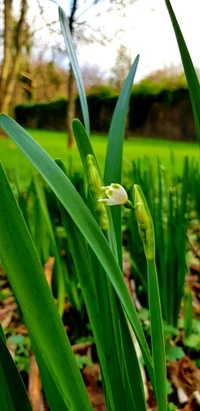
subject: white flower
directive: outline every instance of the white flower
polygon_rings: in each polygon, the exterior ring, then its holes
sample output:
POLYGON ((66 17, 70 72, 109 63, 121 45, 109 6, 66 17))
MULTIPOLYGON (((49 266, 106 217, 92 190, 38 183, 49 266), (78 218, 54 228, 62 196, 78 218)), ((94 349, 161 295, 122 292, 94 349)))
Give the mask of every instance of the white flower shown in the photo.
POLYGON ((116 183, 112 183, 110 186, 102 187, 101 188, 104 192, 108 198, 100 199, 98 199, 98 201, 110 206, 114 205, 118 205, 125 204, 128 202, 128 196, 126 191, 121 185, 116 183))

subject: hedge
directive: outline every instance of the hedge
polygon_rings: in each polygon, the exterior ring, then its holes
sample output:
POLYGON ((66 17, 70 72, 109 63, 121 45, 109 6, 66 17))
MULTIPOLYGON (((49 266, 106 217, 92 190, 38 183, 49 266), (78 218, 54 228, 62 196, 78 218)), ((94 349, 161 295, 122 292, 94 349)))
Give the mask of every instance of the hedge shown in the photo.
MULTIPOLYGON (((129 134, 135 134, 143 136, 180 140, 195 140, 196 136, 188 90, 184 87, 174 90, 164 89, 156 93, 145 91, 136 87, 131 94, 128 124, 129 134)), ((67 106, 67 100, 61 99, 56 101, 39 104, 26 104, 15 106, 15 116, 17 121, 24 127, 43 129, 65 130, 67 106)), ((97 89, 91 94, 87 96, 90 116, 91 128, 92 132, 107 133, 118 96, 109 92, 108 90, 97 89)), ((76 117, 82 120, 79 98, 76 98, 76 117)))

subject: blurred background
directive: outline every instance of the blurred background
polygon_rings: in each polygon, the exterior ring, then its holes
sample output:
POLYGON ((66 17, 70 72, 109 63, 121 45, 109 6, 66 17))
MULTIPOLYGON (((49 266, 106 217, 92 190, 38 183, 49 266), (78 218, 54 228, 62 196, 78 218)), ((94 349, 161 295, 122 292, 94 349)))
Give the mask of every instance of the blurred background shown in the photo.
MULTIPOLYGON (((92 132, 107 134, 114 107, 126 76, 136 55, 140 53, 140 62, 132 92, 126 132, 126 138, 133 135, 174 140, 192 141, 196 139, 195 131, 185 78, 183 73, 180 56, 173 31, 164 2, 157 0, 117 0, 69 0, 62 3, 69 18, 69 25, 76 49, 88 98, 92 132)), ((12 115, 24 127, 50 130, 67 131, 68 146, 73 148, 74 144, 70 123, 75 116, 81 119, 80 107, 72 71, 69 62, 60 29, 56 4, 47 0, 36 0, 32 2, 25 0, 0 0, 0 25, 1 29, 0 48, 0 83, 1 87, 0 104, 0 111, 12 115)), ((200 29, 197 21, 200 10, 199 0, 193 0, 182 2, 175 0, 172 3, 195 65, 199 71, 200 52, 196 44, 200 29), (189 14, 191 25, 187 24, 189 14)))

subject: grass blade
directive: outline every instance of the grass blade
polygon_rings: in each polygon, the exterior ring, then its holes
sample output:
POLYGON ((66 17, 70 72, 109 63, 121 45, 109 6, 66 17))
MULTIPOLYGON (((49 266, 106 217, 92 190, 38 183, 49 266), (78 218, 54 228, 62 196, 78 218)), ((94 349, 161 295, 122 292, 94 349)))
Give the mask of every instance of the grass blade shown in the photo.
MULTIPOLYGON (((119 300, 109 280, 102 271, 103 270, 92 250, 88 250, 88 247, 84 238, 62 205, 61 210, 77 272, 81 286, 91 322, 92 328, 96 337, 95 340, 99 354, 100 362, 105 383, 105 393, 108 400, 108 409, 116 411, 121 409, 128 410, 132 407, 134 411, 141 410, 146 410, 142 381, 138 361, 130 334, 126 319, 119 300), (129 365, 131 371, 128 379, 127 377, 129 365), (124 361, 128 354, 128 361, 124 361), (110 361, 110 366, 107 365, 110 361)), ((56 160, 57 163, 65 173, 64 165, 60 160, 56 160)))
POLYGON ((75 223, 86 239, 94 251, 108 276, 116 291, 126 312, 138 340, 152 383, 154 380, 152 363, 147 343, 134 306, 123 279, 122 273, 110 248, 101 230, 80 196, 65 175, 51 158, 27 132, 13 120, 9 117, 5 115, 0 115, 0 123, 2 127, 37 169, 47 182, 66 209, 75 223))
POLYGON ((64 404, 62 411, 66 411, 70 409, 79 411, 80 409, 91 410, 91 407, 84 384, 74 358, 71 348, 48 285, 41 265, 31 238, 8 182, 2 167, 0 167, 0 190, 1 194, 0 215, 0 257, 16 297, 22 310, 27 327, 32 341, 39 352, 43 363, 40 363, 40 368, 47 369, 52 379, 48 388, 53 391, 53 386, 56 386, 56 391, 62 399, 64 404))
MULTIPOLYGON (((104 318, 104 329, 106 336, 104 343, 104 349, 108 357, 112 356, 112 366, 109 370, 111 380, 116 388, 117 396, 116 395, 115 409, 119 408, 130 409, 131 406, 134 409, 145 409, 145 404, 143 388, 138 361, 130 334, 126 318, 122 309, 121 303, 108 279, 105 278, 105 274, 96 257, 91 250, 90 256, 93 267, 94 277, 99 303, 102 318, 104 318), (135 383, 135 378, 132 378, 133 366, 134 370, 137 383, 135 383), (123 391, 127 393, 124 399, 122 393, 123 391), (120 364, 120 370, 118 370, 118 364, 120 364), (120 384, 120 377, 123 378, 120 384)), ((88 186, 91 197, 91 211, 101 226, 101 219, 99 213, 95 213, 96 207, 96 202, 99 194, 100 188, 103 185, 91 144, 82 125, 79 121, 74 120, 73 125, 74 133, 88 181, 88 186)), ((112 239, 115 241, 115 236, 112 218, 109 207, 107 208, 108 217, 110 222, 108 231, 104 231, 105 236, 109 240, 114 253, 117 257, 115 245, 112 239)))
POLYGON ((170 2, 169 0, 165 0, 166 4, 172 23, 175 33, 178 44, 185 73, 188 85, 191 102, 198 139, 200 145, 200 87, 198 78, 196 74, 194 66, 187 47, 179 25, 170 2))
MULTIPOLYGON (((53 274, 53 287, 55 283, 55 286, 57 295, 55 296, 58 300, 58 311, 62 318, 64 308, 65 292, 65 287, 64 274, 61 261, 54 234, 47 206, 44 191, 40 181, 39 182, 38 176, 34 176, 33 181, 33 185, 35 192, 36 199, 38 203, 40 213, 42 213, 42 222, 44 222, 45 227, 49 242, 50 242, 50 246, 48 251, 52 253, 47 256, 48 258, 50 255, 55 257, 55 260, 53 274)), ((40 235, 40 230, 38 230, 37 234, 40 235)))
POLYGON ((63 9, 59 6, 59 16, 61 28, 65 43, 70 60, 73 71, 75 78, 78 91, 79 95, 82 112, 85 126, 88 135, 90 135, 90 128, 89 115, 87 101, 84 89, 84 86, 78 62, 75 51, 75 48, 73 44, 73 40, 70 31, 68 21, 68 19, 63 9))
MULTIPOLYGON (((95 156, 90 140, 87 135, 86 131, 81 123, 78 119, 74 119, 72 123, 74 134, 79 152, 83 166, 86 173, 86 158, 89 154, 93 156, 96 162, 97 167, 98 167, 98 163, 95 156)), ((110 235, 109 241, 112 245, 112 249, 116 257, 118 256, 116 239, 115 235, 114 228, 111 212, 111 211, 108 207, 107 212, 109 223, 110 230, 109 231, 109 237, 110 235)), ((101 174, 100 171, 99 169, 99 173, 101 174)))
MULTIPOLYGON (((117 103, 113 116, 109 132, 104 174, 104 181, 105 185, 109 185, 112 183, 117 183, 121 184, 122 165, 123 147, 123 142, 127 115, 129 102, 130 98, 131 90, 133 83, 139 60, 139 56, 137 56, 134 62, 126 79, 123 87, 119 97, 117 103)), ((122 252, 121 225, 121 206, 116 207, 112 208, 111 213, 112 215, 116 238, 118 254, 118 260, 121 267, 122 263, 122 252)))
POLYGON ((152 348, 154 369, 155 389, 158 411, 167 411, 167 387, 166 364, 165 351, 164 338, 162 314, 161 308, 159 287, 155 262, 155 249, 154 228, 152 218, 144 195, 139 186, 135 185, 134 187, 135 191, 135 213, 138 224, 138 228, 143 245, 147 262, 148 280, 149 308, 150 315, 151 333, 152 348))
POLYGON ((23 382, 10 353, 6 345, 5 337, 0 323, 0 378, 1 382, 0 387, 1 411, 33 411, 23 382))
POLYGON ((131 91, 134 79, 139 61, 139 54, 135 60, 126 79, 123 87, 119 97, 117 103, 113 116, 109 132, 106 159, 105 163, 104 178, 105 185, 108 185, 112 182, 121 183, 122 158, 123 154, 123 142, 126 123, 127 114, 131 91))

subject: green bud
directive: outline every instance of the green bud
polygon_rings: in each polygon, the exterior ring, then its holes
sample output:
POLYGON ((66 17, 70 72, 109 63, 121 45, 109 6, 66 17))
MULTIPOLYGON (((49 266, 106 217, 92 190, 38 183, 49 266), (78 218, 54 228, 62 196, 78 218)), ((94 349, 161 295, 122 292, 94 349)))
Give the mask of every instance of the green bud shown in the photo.
POLYGON ((134 185, 134 191, 135 197, 134 195, 135 209, 135 214, 138 225, 138 228, 141 239, 143 243, 146 259, 149 260, 154 259, 155 255, 155 249, 154 230, 152 218, 149 209, 144 195, 141 189, 138 185, 134 185))
POLYGON ((89 154, 86 158, 86 172, 89 190, 93 204, 94 209, 96 218, 100 226, 103 230, 108 230, 108 224, 107 213, 105 205, 103 202, 98 202, 98 197, 99 199, 102 195, 102 181, 99 170, 94 157, 93 156, 89 154))
POLYGON ((131 209, 135 209, 135 208, 130 200, 127 200, 125 204, 124 205, 126 208, 131 209))

